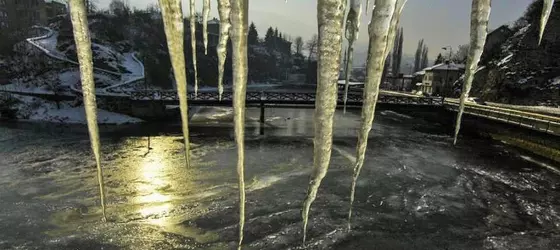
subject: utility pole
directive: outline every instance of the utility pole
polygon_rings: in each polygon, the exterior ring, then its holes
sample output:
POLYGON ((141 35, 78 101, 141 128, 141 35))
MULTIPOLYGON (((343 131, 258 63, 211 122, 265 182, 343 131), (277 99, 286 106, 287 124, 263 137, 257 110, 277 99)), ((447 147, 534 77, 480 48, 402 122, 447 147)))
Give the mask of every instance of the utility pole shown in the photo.
POLYGON ((449 84, 448 79, 449 69, 451 61, 452 51, 452 47, 450 46, 446 46, 441 49, 446 50, 449 48, 449 57, 447 61, 445 62, 446 66, 445 84, 443 89, 445 90, 444 93, 441 94, 446 95, 450 95, 452 91, 452 86, 448 86, 449 84))

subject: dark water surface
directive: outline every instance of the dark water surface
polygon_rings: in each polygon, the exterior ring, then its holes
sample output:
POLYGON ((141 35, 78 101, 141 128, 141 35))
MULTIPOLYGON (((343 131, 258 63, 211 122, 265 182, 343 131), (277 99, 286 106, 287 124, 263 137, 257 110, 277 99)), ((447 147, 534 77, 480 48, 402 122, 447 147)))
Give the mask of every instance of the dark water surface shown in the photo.
MULTIPOLYGON (((232 117, 229 109, 203 109, 192 120, 192 166, 185 169, 180 126, 159 124, 112 129, 102 134, 103 164, 107 189, 109 223, 101 223, 95 167, 87 135, 84 128, 20 124, 0 124, 0 249, 233 249, 237 244, 237 213, 236 154, 232 131, 226 121, 232 117), (147 151, 148 134, 152 135, 150 142, 152 149, 147 151)), ((310 216, 308 249, 560 249, 560 178, 553 164, 496 141, 465 136, 455 148, 444 127, 390 111, 379 112, 370 139, 366 160, 357 188, 352 232, 346 232, 346 219, 356 136, 359 116, 349 113, 336 115, 335 143, 329 172, 322 185, 310 216)), ((302 235, 300 210, 307 186, 312 158, 312 110, 281 109, 267 110, 267 128, 263 137, 257 135, 258 110, 250 109, 248 114, 246 152, 247 216, 244 249, 299 249, 302 235)))

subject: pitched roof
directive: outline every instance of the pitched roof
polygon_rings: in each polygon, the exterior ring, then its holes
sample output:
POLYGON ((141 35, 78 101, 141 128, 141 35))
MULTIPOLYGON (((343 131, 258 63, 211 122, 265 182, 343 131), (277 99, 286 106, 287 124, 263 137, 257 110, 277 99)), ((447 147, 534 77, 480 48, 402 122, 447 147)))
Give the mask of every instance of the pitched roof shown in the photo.
POLYGON ((220 21, 216 18, 214 18, 210 20, 206 23, 211 24, 215 24, 219 25, 220 23, 220 21))

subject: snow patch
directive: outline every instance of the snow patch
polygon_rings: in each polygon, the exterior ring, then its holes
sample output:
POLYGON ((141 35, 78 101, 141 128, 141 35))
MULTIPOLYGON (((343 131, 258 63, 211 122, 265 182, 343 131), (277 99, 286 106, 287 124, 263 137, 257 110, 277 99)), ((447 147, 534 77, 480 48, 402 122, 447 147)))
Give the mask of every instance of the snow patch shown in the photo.
POLYGON ((534 77, 530 76, 529 77, 523 78, 519 80, 518 81, 519 84, 524 84, 528 82, 528 80, 532 79, 534 77))
POLYGON ((71 69, 73 70, 68 70, 61 73, 60 73, 58 77, 61 85, 64 86, 71 86, 74 84, 75 84, 80 81, 80 71, 77 69, 71 69))
POLYGON ((508 62, 512 59, 513 55, 513 53, 510 53, 510 54, 498 62, 497 66, 500 66, 508 62))
POLYGON ((553 79, 552 78, 551 85, 554 86, 560 86, 560 76, 557 77, 553 79))

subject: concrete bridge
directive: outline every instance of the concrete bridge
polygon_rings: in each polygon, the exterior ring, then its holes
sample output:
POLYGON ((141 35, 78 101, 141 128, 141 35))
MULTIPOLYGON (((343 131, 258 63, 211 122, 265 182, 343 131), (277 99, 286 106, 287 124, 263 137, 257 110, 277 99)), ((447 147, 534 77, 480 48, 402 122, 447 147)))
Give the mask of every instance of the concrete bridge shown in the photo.
MULTIPOLYGON (((527 112, 513 109, 509 109, 491 106, 481 105, 473 103, 467 103, 465 107, 464 113, 470 115, 481 118, 500 122, 541 132, 557 136, 560 136, 560 117, 545 115, 531 112, 527 112)), ((459 105, 459 101, 455 99, 450 99, 446 98, 444 102, 444 106, 447 110, 458 111, 459 105)))

